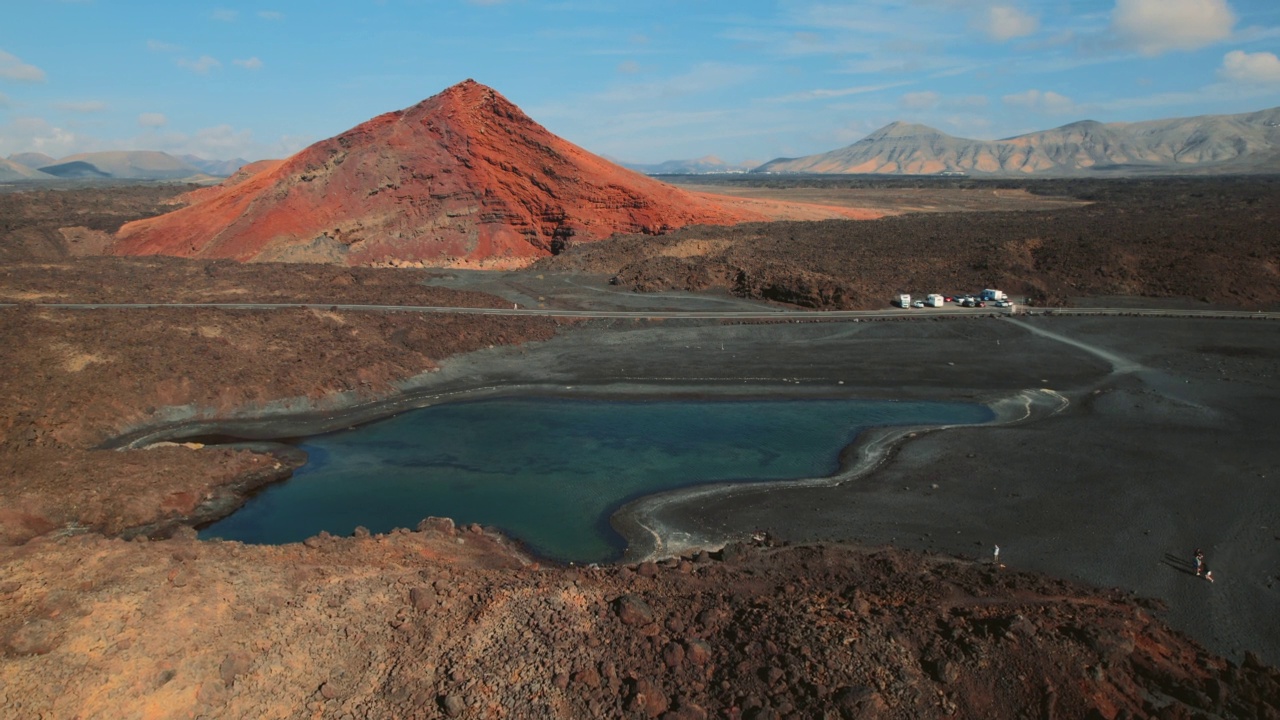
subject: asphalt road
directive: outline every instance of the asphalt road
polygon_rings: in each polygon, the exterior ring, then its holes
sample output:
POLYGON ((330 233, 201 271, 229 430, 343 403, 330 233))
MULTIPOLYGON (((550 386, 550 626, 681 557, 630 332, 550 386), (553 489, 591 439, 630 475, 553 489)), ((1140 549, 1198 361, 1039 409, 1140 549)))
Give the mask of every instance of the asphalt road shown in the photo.
MULTIPOLYGON (((655 311, 571 310, 536 308, 480 308, 433 306, 363 305, 320 303, 26 303, 22 305, 51 309, 85 310, 174 308, 244 310, 314 309, 354 312, 403 312, 571 318, 727 319, 745 319, 868 319, 997 315, 1056 315, 1089 316, 1117 315, 1153 317, 1249 318, 1280 319, 1280 312, 1143 308, 1018 308, 922 308, 863 311, 776 310, 726 311, 655 311)), ((0 303, 0 307, 16 307, 17 303, 0 303)))

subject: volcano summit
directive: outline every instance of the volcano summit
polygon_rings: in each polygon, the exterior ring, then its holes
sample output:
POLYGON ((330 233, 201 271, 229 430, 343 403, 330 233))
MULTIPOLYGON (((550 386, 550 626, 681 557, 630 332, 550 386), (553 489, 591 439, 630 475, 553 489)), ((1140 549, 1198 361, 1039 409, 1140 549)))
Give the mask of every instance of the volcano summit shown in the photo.
POLYGON ((189 206, 165 215, 130 223, 121 228, 113 252, 123 255, 160 254, 207 258, 369 264, 400 260, 445 265, 461 262, 498 267, 519 265, 551 253, 568 240, 597 240, 618 232, 656 233, 691 224, 728 224, 763 219, 758 213, 728 205, 725 201, 680 190, 612 164, 548 132, 495 90, 468 79, 410 108, 378 116, 338 136, 317 143, 255 176, 196 197, 189 206))

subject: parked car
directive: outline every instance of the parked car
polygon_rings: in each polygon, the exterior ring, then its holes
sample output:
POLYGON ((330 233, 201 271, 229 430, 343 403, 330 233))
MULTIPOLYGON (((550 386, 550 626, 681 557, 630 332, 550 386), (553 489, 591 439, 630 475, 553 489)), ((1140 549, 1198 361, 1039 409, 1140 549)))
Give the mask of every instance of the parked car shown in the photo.
POLYGON ((925 304, 923 300, 916 300, 910 305, 914 308, 924 308, 925 304))

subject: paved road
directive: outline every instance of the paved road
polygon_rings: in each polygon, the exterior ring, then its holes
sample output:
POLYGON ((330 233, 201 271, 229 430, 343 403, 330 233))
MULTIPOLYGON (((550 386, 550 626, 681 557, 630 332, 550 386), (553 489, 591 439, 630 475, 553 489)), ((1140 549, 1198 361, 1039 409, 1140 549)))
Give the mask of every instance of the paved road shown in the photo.
MULTIPOLYGON (((351 312, 403 312, 555 317, 560 318, 639 318, 662 319, 788 319, 803 320, 826 319, 869 319, 979 315, 1014 315, 1010 308, 918 308, 863 311, 777 310, 768 309, 729 311, 671 311, 653 310, 631 311, 601 311, 533 308, 485 308, 315 303, 27 303, 23 305, 51 309, 82 310, 168 308, 242 310, 317 309, 351 312)), ((1280 319, 1280 312, 1262 312, 1157 308, 1067 308, 1035 309, 1019 308, 1017 314, 1086 316, 1095 315, 1280 319)), ((15 307, 16 303, 0 303, 0 307, 15 307)))

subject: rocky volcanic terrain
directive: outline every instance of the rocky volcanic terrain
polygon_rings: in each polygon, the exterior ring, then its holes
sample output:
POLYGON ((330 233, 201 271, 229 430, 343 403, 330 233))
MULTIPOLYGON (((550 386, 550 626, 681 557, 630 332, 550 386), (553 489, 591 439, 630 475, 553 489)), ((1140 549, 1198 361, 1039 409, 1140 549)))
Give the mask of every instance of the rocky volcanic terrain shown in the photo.
POLYGON ((57 189, 39 189, 44 186, 15 186, 0 195, 0 260, 7 263, 103 254, 112 244, 114 234, 125 222, 168 212, 174 208, 175 199, 196 188, 189 185, 154 184, 142 185, 113 185, 97 187, 65 187, 57 189))
MULTIPOLYGON (((322 308, 262 312, 178 309, 70 311, 31 303, 83 301, 262 301, 365 302, 504 307, 502 298, 426 286, 423 271, 153 258, 80 258, 7 263, 0 271, 0 298, 20 304, 0 309, 0 564, 0 717, 402 717, 905 718, 1280 717, 1280 674, 1250 654, 1229 662, 1167 627, 1157 603, 956 558, 840 545, 774 547, 767 539, 650 563, 601 568, 543 567, 491 531, 430 519, 414 530, 266 547, 194 540, 189 525, 228 512, 253 488, 286 474, 297 458, 245 448, 163 443, 148 450, 100 450, 123 433, 191 419, 249 417, 267 410, 326 414, 397 397, 409 377, 448 371, 448 358, 521 357, 525 349, 577 331, 548 318, 371 314, 322 308)), ((1268 199, 1250 192, 1179 206, 1184 226, 1259 233, 1276 218, 1268 199)), ((781 225, 779 257, 834 259, 834 234, 808 245, 801 225, 781 225)), ((1085 277, 1102 245, 1083 243, 1058 261, 1085 277)), ((1274 247, 1260 233, 1232 271, 1272 262, 1274 247)), ((34 253, 16 221, 0 240, 5 252, 34 253)), ((1207 253, 1163 266, 1177 278, 1195 279, 1207 253)), ((463 362, 454 370, 461 387, 492 381, 463 362)), ((694 242, 673 257, 690 262, 713 255, 694 242)), ((935 222, 991 228, 971 214, 935 222)), ((909 269, 937 255, 903 253, 909 269)), ((1046 228, 1072 212, 1046 212, 1046 228)), ((107 226, 120 205, 98 215, 107 226)), ((675 362, 664 345, 653 356, 675 362)))
POLYGON ((1193 117, 1130 123, 1102 123, 1088 119, 1053 129, 995 141, 961 139, 920 124, 895 122, 844 148, 806 157, 776 159, 752 170, 758 173, 822 173, 930 175, 945 172, 990 176, 1064 176, 1090 174, 1130 175, 1140 174, 1280 172, 1280 107, 1251 113, 1193 117))
MULTIPOLYGON (((0 459, 9 471, 0 477, 0 542, 20 542, 53 529, 70 526, 127 534, 203 519, 226 510, 225 501, 289 471, 288 461, 266 454, 216 448, 198 455, 183 447, 166 447, 140 454, 96 449, 122 433, 183 419, 261 412, 279 403, 302 410, 396 395, 396 382, 433 370, 440 359, 461 352, 551 337, 558 324, 552 319, 451 315, 427 318, 405 314, 372 314, 300 309, 256 313, 213 309, 106 310, 82 313, 19 306, 0 309, 0 327, 6 340, 5 372, 0 384, 0 459)), ((43 301, 294 302, 324 297, 326 302, 386 303, 497 307, 506 303, 491 296, 421 286, 421 271, 378 271, 321 266, 275 266, 163 259, 125 260, 103 258, 0 269, 0 298, 43 301)))
MULTIPOLYGON (((881 308, 898 293, 959 292, 994 286, 1043 306, 1062 305, 1079 296, 1135 296, 1186 299, 1248 309, 1280 306, 1280 180, 1270 177, 1113 182, 1103 181, 1046 181, 1022 183, 1037 193, 1069 196, 1089 202, 1084 206, 1044 211, 911 214, 864 222, 831 221, 686 228, 661 237, 621 236, 603 242, 574 246, 561 255, 539 261, 537 269, 612 274, 620 286, 641 291, 727 288, 739 295, 823 309, 881 308)), ((998 190, 1001 184, 966 181, 977 192, 998 190)), ((799 184, 822 184, 822 180, 806 179, 799 184)), ((774 183, 778 180, 755 180, 748 183, 774 183)))
POLYGON ((621 568, 541 568, 477 527, 456 530, 449 521, 425 521, 417 531, 342 539, 322 536, 289 546, 259 547, 178 539, 140 544, 89 536, 46 540, 0 551, 5 570, 0 609, 0 697, 7 717, 526 718, 910 718, 1277 717, 1280 673, 1249 658, 1241 666, 1227 663, 1160 625, 1150 606, 1123 595, 945 558, 831 546, 778 548, 732 545, 721 551, 621 568))
POLYGON ((656 233, 695 223, 728 224, 766 217, 761 213, 724 205, 710 197, 696 196, 619 167, 549 133, 494 90, 468 80, 406 110, 384 114, 333 138, 318 143, 277 165, 163 217, 129 224, 120 230, 116 254, 165 254, 192 257, 366 264, 393 260, 439 264, 465 260, 501 267, 551 253, 568 239, 593 240, 618 232, 656 233))

